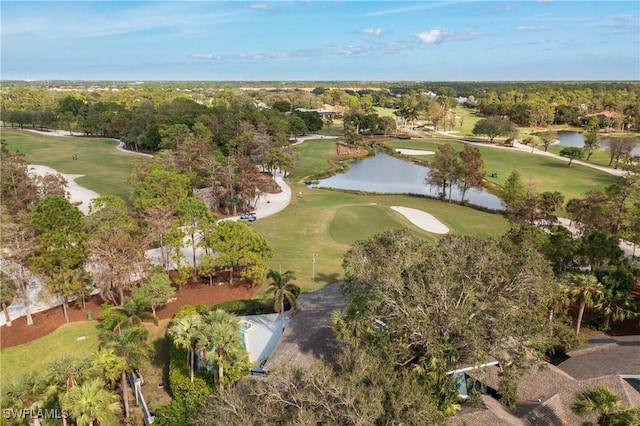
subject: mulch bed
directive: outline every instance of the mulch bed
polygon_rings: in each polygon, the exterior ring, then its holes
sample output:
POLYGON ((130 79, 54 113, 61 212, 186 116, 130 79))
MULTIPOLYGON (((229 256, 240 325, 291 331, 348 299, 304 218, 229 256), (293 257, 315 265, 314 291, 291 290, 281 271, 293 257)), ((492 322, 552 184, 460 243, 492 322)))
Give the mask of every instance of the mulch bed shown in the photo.
MULTIPOLYGON (((209 286, 207 282, 189 283, 178 290, 176 294, 176 300, 157 310, 158 319, 167 319, 172 317, 182 305, 189 305, 204 304, 210 307, 218 303, 233 300, 251 299, 259 286, 251 287, 248 283, 234 277, 234 285, 224 282, 219 286, 219 280, 215 281, 213 286, 209 286)), ((65 323, 62 305, 33 315, 34 325, 26 326, 26 317, 15 319, 11 327, 1 326, 0 331, 0 348, 12 347, 32 341, 49 334, 65 323)), ((87 321, 87 313, 91 310, 94 320, 99 319, 101 309, 100 306, 103 302, 99 296, 94 296, 86 301, 85 307, 76 307, 70 304, 68 312, 70 322, 87 321)))

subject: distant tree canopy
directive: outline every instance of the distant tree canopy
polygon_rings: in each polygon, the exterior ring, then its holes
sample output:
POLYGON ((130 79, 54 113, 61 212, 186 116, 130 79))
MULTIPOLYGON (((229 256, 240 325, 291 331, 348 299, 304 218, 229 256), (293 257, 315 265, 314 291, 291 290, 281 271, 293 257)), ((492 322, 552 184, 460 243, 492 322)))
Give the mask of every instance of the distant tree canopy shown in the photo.
POLYGON ((302 111, 296 110, 292 112, 292 115, 296 116, 302 119, 306 126, 307 132, 316 132, 322 128, 324 124, 322 118, 318 112, 314 111, 302 111))
POLYGON ((474 135, 486 135, 492 143, 497 136, 508 136, 515 131, 515 126, 509 120, 493 117, 492 118, 482 119, 475 124, 472 131, 474 135))

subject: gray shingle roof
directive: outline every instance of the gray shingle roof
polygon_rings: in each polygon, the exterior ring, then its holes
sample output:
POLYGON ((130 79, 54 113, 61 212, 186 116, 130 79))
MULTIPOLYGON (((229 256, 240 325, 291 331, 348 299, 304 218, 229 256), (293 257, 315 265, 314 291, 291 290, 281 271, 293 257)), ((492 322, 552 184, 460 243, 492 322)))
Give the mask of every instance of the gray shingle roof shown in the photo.
MULTIPOLYGON (((530 425, 579 425, 587 421, 596 422, 597 414, 578 416, 571 411, 577 392, 602 386, 606 386, 616 394, 625 408, 638 405, 640 401, 640 393, 622 378, 614 374, 583 380, 577 380, 553 365, 547 364, 540 368, 535 366, 518 377, 518 389, 516 409, 517 415, 530 425)), ((499 374, 500 368, 496 366, 487 368, 484 372, 468 372, 494 389, 498 389, 499 374)))
POLYGON ((591 339, 576 351, 568 353, 571 358, 561 363, 558 367, 576 379, 581 380, 615 374, 640 374, 640 334, 631 336, 618 336, 614 337, 600 336, 591 339))
POLYGON ((339 350, 340 345, 334 337, 334 333, 331 324, 331 313, 335 310, 343 310, 345 306, 345 299, 341 291, 342 282, 337 282, 315 292, 300 295, 298 299, 298 310, 288 312, 290 317, 288 326, 264 367, 267 371, 286 362, 296 366, 306 367, 319 360, 331 362, 339 350))

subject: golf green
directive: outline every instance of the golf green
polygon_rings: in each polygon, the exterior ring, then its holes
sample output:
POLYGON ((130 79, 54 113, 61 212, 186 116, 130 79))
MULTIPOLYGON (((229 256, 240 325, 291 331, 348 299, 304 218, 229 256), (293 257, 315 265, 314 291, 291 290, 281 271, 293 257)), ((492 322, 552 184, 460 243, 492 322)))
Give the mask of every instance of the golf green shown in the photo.
POLYGON ((392 218, 391 214, 391 210, 387 207, 372 204, 366 205, 347 206, 337 209, 329 227, 329 234, 333 240, 340 243, 349 245, 356 241, 369 238, 388 229, 400 229, 404 226, 392 218))

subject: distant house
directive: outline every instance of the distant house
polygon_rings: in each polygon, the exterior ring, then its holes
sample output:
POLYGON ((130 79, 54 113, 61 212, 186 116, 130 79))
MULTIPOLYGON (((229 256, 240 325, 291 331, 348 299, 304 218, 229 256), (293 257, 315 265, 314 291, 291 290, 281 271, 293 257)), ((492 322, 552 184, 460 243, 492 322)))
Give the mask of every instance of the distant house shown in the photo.
POLYGON ((613 111, 605 111, 607 110, 591 114, 587 114, 579 117, 579 119, 583 125, 586 125, 592 117, 597 117, 601 125, 607 127, 615 127, 615 123, 622 125, 625 117, 623 114, 613 111))
POLYGON ((344 108, 340 106, 336 106, 325 104, 320 108, 316 109, 296 108, 297 111, 306 112, 316 112, 321 115, 323 120, 328 119, 332 119, 338 116, 343 114, 344 108))

